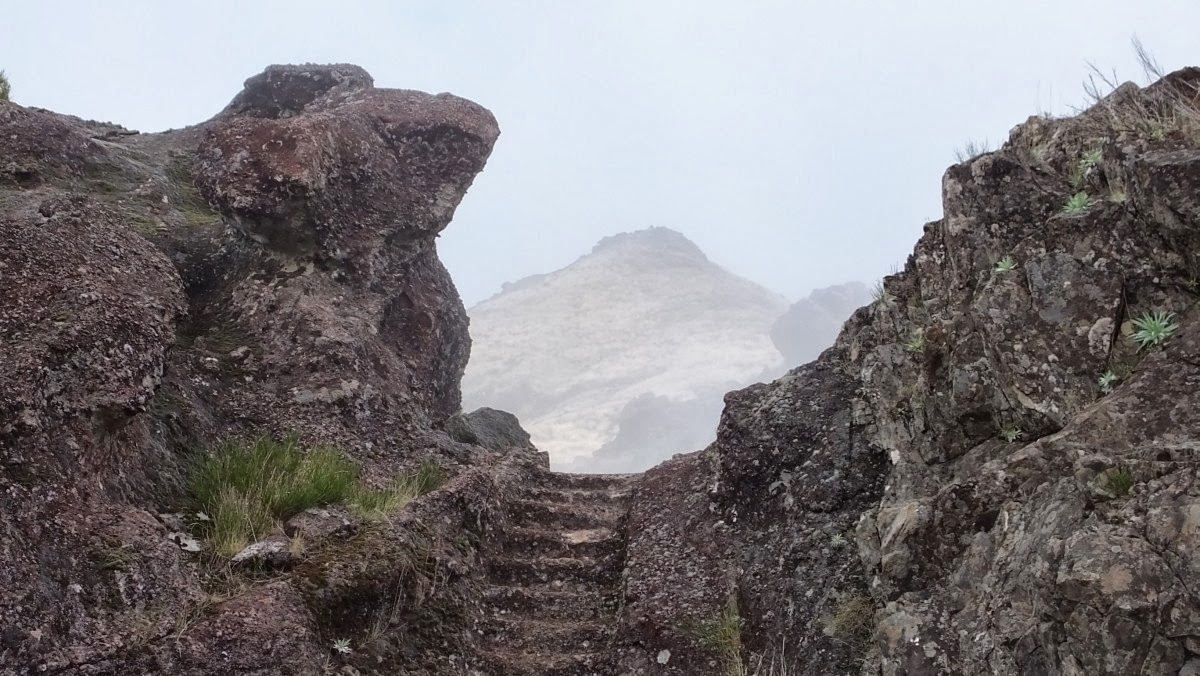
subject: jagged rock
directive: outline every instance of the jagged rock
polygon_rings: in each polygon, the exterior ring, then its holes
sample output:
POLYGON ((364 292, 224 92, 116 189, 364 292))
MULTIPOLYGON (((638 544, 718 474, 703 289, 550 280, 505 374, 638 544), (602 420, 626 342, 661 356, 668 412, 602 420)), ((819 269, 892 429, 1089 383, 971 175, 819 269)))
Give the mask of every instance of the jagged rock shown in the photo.
MULTIPOLYGON (((459 382, 469 351, 466 314, 433 245, 498 137, 495 120, 484 108, 450 95, 378 89, 357 66, 272 67, 248 81, 242 93, 214 119, 187 129, 147 135, 0 101, 0 527, 14 545, 0 551, 0 673, 312 673, 329 653, 324 633, 359 630, 349 617, 326 613, 317 598, 311 610, 291 579, 253 585, 245 595, 200 612, 200 565, 177 519, 169 529, 152 516, 185 502, 185 469, 196 454, 231 436, 300 432, 307 444, 335 444, 360 464, 364 477, 380 482, 452 444, 438 426, 459 408, 459 382)), ((366 576, 377 589, 391 589, 414 562, 382 557, 341 576, 366 576)), ((489 461, 489 449, 458 444, 446 465, 489 461)), ((458 542, 461 521, 441 522, 438 514, 421 531, 458 542)), ((347 556, 362 536, 320 550, 325 557, 347 556)), ((462 593, 463 585, 439 577, 438 594, 462 593)), ((508 462, 537 462, 531 449, 517 449, 508 462)), ((419 664, 424 656, 401 651, 394 664, 419 664)), ((436 640, 446 646, 461 625, 450 623, 436 640)), ((423 630, 409 629, 404 645, 420 644, 423 630)), ((276 559, 283 541, 269 542, 276 559)))
MULTIPOLYGON (((1200 381, 1200 314, 1196 314, 1194 252, 1200 244, 1196 136, 1172 106, 1194 106, 1200 70, 1186 69, 1144 90, 1128 85, 1074 119, 1033 118, 1015 129, 1004 147, 948 169, 943 184, 945 218, 929 224, 903 270, 886 279, 884 299, 854 313, 832 350, 775 382, 729 394, 716 444, 690 462, 713 467, 705 479, 679 477, 663 490, 692 490, 691 502, 635 493, 633 514, 650 513, 659 525, 722 518, 729 524, 730 547, 707 554, 735 571, 747 651, 770 658, 786 643, 786 663, 800 673, 845 673, 914 674, 1181 674, 1200 645, 1200 612, 1190 587, 1197 541, 1196 386, 1200 381), (1153 309, 1172 312, 1179 331, 1159 349, 1140 350, 1129 340, 1130 320, 1153 309), (837 621, 841 599, 832 592, 857 595, 855 623, 837 621), (1095 200, 1075 214, 1063 207, 1081 189, 1095 200), (1108 370, 1121 380, 1109 394, 1097 379, 1108 370), (854 636, 838 636, 839 627, 860 627, 854 636)), ((663 540, 650 557, 645 551, 653 536, 640 528, 629 543, 631 581, 692 555, 683 541, 663 540)), ((658 629, 689 617, 685 609, 667 600, 658 629)), ((645 636, 645 629, 627 622, 628 636, 645 636)), ((716 584, 716 573, 686 589, 716 584)))

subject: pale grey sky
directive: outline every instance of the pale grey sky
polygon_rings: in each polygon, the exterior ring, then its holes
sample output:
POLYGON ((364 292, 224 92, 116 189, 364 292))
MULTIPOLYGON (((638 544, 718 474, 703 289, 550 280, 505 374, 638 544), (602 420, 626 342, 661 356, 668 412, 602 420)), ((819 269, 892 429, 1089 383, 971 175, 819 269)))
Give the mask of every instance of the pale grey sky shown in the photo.
POLYGON ((367 68, 380 86, 454 92, 491 108, 503 131, 493 156, 440 241, 441 252, 468 305, 493 294, 503 282, 567 265, 607 234, 658 224, 683 231, 721 265, 795 299, 815 287, 853 279, 870 281, 907 257, 924 221, 940 216, 940 177, 957 147, 972 139, 1000 143, 1011 127, 1038 111, 1064 112, 1082 100, 1081 83, 1090 60, 1129 79, 1141 76, 1128 42, 1136 33, 1168 70, 1200 63, 1195 50, 1200 3, 1195 0, 1009 0, 1005 2, 846 0, 824 2, 660 0, 456 2, 450 0, 349 2, 162 2, 158 0, 95 3, 38 0, 7 6, 0 58, 18 102, 153 132, 198 122, 222 108, 247 78, 272 62, 352 62, 367 68))

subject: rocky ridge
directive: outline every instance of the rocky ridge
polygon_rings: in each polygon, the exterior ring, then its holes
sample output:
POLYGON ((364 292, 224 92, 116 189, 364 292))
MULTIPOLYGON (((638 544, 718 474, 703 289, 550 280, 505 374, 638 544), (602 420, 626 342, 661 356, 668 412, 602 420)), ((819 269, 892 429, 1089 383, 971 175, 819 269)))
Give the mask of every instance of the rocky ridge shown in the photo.
POLYGON ((149 135, 0 101, 0 450, 0 673, 79 674, 358 673, 443 673, 475 659, 467 625, 483 615, 481 554, 495 525, 505 521, 499 505, 546 464, 511 416, 489 411, 459 416, 460 379, 469 351, 466 313, 433 245, 491 151, 499 129, 488 110, 451 95, 376 88, 367 72, 350 65, 272 67, 247 81, 244 90, 215 118, 188 129, 149 135), (356 464, 365 480, 381 486, 405 469, 431 460, 455 478, 383 523, 349 521, 338 510, 314 512, 285 526, 296 551, 279 548, 280 533, 260 543, 264 568, 239 569, 188 534, 187 467, 224 440, 263 434, 337 447, 356 464))
POLYGON ((1034 117, 1014 129, 1003 147, 949 168, 943 180, 944 219, 929 223, 902 271, 887 278, 879 300, 856 311, 831 349, 776 381, 729 393, 715 444, 647 472, 632 500, 623 629, 626 640, 669 649, 682 660, 641 667, 646 673, 701 673, 717 653, 680 628, 736 607, 741 658, 788 673, 935 674, 1193 674, 1200 670, 1200 599, 1194 588, 1198 527, 1196 384, 1200 383, 1196 253, 1200 228, 1200 70, 1186 68, 1144 89, 1127 83, 1075 118, 1034 117), (1141 333, 1157 312, 1166 314, 1157 333, 1141 333))
POLYGON ((1184 69, 1145 89, 1128 84, 1073 119, 1029 118, 1001 148, 950 168, 943 179, 944 218, 929 224, 903 270, 887 279, 880 299, 855 313, 832 348, 775 381, 728 393, 715 444, 630 478, 555 475, 512 416, 492 409, 457 415, 458 385, 468 349, 465 313, 432 245, 499 133, 488 111, 456 97, 375 88, 361 68, 337 65, 273 67, 252 79, 224 112, 194 128, 148 136, 0 101, 0 512, 0 673, 89 674, 590 674, 1195 674, 1200 668, 1200 599, 1193 589, 1200 529, 1195 391, 1200 381, 1200 315, 1196 310, 1200 221, 1200 69, 1184 69), (285 525, 312 540, 279 568, 222 567, 186 539, 181 486, 188 462, 232 435, 289 433, 344 449, 371 482, 430 459, 454 477, 378 523, 319 509, 285 525), (1158 334, 1139 334, 1155 311, 1166 313, 1158 334))

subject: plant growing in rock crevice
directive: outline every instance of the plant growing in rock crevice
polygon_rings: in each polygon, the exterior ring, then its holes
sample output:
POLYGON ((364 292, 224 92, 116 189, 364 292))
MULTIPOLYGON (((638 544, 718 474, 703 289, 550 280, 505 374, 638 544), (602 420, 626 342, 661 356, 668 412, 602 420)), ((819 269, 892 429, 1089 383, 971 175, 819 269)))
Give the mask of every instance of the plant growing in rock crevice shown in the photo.
POLYGON ((1072 216, 1081 214, 1087 210, 1093 203, 1092 198, 1085 192, 1080 191, 1071 196, 1067 201, 1063 208, 1063 213, 1072 216))
POLYGON ((731 595, 722 611, 714 617, 695 623, 687 631, 701 646, 714 654, 720 666, 722 676, 749 676, 743 658, 743 646, 741 636, 743 622, 738 607, 736 596, 731 595))
POLYGON ((383 519, 420 495, 436 488, 445 480, 436 462, 428 459, 416 473, 399 477, 383 488, 370 488, 360 482, 357 466, 337 449, 320 446, 302 450, 297 436, 292 435, 279 442, 267 437, 229 442, 219 445, 215 452, 197 461, 191 469, 188 487, 197 511, 208 518, 197 525, 219 555, 233 556, 252 543, 278 531, 282 521, 311 507, 344 502, 366 519, 383 519))
POLYGON ((869 598, 859 592, 841 592, 836 596, 832 613, 821 620, 825 634, 848 647, 857 659, 864 659, 870 651, 875 629, 875 608, 869 598))
POLYGON ((1099 487, 1107 493, 1115 497, 1124 497, 1129 493, 1135 483, 1132 473, 1122 468, 1114 467, 1106 470, 1100 475, 1098 482, 1099 487))
POLYGON ((1178 325, 1172 321, 1174 314, 1159 310, 1152 313, 1148 312, 1131 321, 1136 330, 1131 336, 1132 340, 1138 344, 1139 350, 1160 345, 1178 330, 1178 325))
POLYGON ((1099 377, 1098 382, 1101 391, 1106 394, 1111 392, 1120 379, 1113 369, 1109 368, 1099 377))
POLYGON ((997 262, 994 269, 995 273, 1003 273, 1010 272, 1016 269, 1017 265, 1011 255, 1006 255, 997 262))
POLYGON ((10 101, 11 85, 6 75, 4 70, 0 70, 0 101, 10 101))

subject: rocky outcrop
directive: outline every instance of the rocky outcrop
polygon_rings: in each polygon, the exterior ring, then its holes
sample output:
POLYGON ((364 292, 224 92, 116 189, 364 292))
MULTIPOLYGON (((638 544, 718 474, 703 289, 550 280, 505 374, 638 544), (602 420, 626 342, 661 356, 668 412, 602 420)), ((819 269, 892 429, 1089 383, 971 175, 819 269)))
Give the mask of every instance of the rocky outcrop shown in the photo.
POLYGON ((767 335, 772 322, 786 310, 782 298, 715 265, 686 237, 664 227, 606 237, 587 255, 563 269, 510 284, 500 294, 470 309, 474 352, 462 385, 467 408, 486 405, 514 412, 529 430, 537 447, 550 453, 553 465, 578 471, 640 471, 675 453, 696 450, 711 440, 722 393, 783 369, 780 355, 767 335), (675 413, 673 425, 638 430, 638 420, 666 407, 675 413))
POLYGON ((752 663, 785 665, 798 673, 943 674, 1192 674, 1200 660, 1200 617, 1194 588, 1197 418, 1194 414, 1200 324, 1195 307, 1200 138, 1195 101, 1200 71, 1188 68, 1144 90, 1128 84, 1080 115, 1069 119, 1033 118, 1015 129, 1004 147, 948 169, 943 184, 945 218, 929 224, 903 270, 886 279, 883 297, 853 314, 833 348, 775 382, 729 394, 716 443, 701 454, 666 464, 646 476, 658 490, 634 494, 624 635, 641 644, 646 673, 672 673, 672 666, 652 662, 662 644, 691 652, 691 660, 716 659, 711 645, 687 644, 677 628, 717 615, 725 593, 740 612, 742 648, 752 663), (1137 345, 1133 321, 1155 312, 1170 313, 1175 332, 1160 345, 1137 345), (644 580, 661 579, 653 613, 637 611, 644 580), (693 531, 721 533, 699 569, 693 531))
POLYGON ((484 571, 480 556, 503 499, 544 464, 514 421, 494 421, 474 438, 452 438, 440 429, 459 409, 459 381, 469 353, 466 313, 433 245, 498 138, 496 122, 484 108, 450 95, 375 88, 369 75, 355 66, 276 66, 251 79, 226 110, 199 126, 150 135, 0 102, 0 528, 0 673, 105 674, 150 673, 321 673, 326 666, 439 674, 453 652, 465 663, 471 650, 464 628, 485 611, 476 598, 484 571), (288 552, 280 533, 273 555, 288 570, 243 563, 259 572, 224 568, 186 532, 184 468, 227 437, 289 434, 342 449, 373 483, 430 459, 460 476, 385 523, 292 524, 288 552), (330 650, 337 639, 347 639, 351 652, 330 650))

